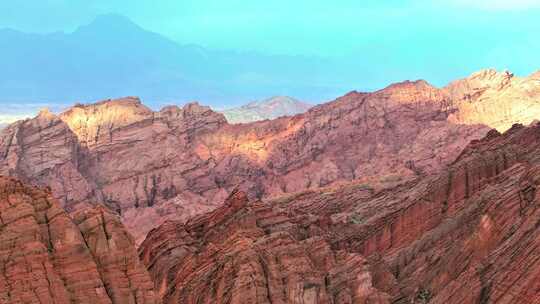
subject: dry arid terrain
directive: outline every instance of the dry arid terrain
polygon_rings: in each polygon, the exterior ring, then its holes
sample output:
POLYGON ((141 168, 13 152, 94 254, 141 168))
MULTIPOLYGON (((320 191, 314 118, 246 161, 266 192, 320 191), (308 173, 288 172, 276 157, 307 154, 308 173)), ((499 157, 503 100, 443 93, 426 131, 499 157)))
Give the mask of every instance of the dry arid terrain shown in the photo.
POLYGON ((540 243, 540 195, 537 190, 540 180, 540 125, 527 127, 517 125, 502 135, 493 129, 481 140, 472 142, 454 162, 433 176, 419 178, 396 187, 380 188, 353 183, 345 186, 311 190, 268 202, 250 201, 244 193, 236 192, 222 206, 210 213, 196 217, 186 223, 168 222, 151 232, 140 248, 142 261, 147 265, 159 294, 165 303, 524 303, 538 303, 540 286, 540 258, 538 254, 540 243))
POLYGON ((404 81, 372 93, 352 92, 301 114, 245 124, 229 124, 223 115, 196 103, 153 111, 135 97, 75 105, 59 115, 43 109, 35 118, 19 121, 0 131, 0 175, 0 203, 2 266, 0 298, 10 303, 348 303, 540 303, 539 202, 536 189, 539 179, 540 126, 534 119, 540 117, 540 72, 520 78, 507 71, 484 70, 439 89, 424 81, 404 81))

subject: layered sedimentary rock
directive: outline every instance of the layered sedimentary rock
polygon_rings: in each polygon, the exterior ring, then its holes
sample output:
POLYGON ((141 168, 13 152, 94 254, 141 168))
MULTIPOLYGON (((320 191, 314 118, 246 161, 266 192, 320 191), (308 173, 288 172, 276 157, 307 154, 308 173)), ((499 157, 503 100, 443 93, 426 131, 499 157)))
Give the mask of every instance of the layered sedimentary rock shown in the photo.
POLYGON ((195 218, 184 224, 168 222, 150 234, 143 244, 141 257, 148 266, 160 295, 165 303, 354 303, 388 303, 390 296, 387 292, 395 287, 394 282, 385 280, 392 276, 360 255, 344 251, 335 251, 324 237, 324 226, 329 224, 321 217, 288 213, 278 207, 259 202, 249 203, 245 193, 235 192, 227 200, 225 205, 212 212, 195 218))
POLYGON ((0 303, 92 303, 160 303, 153 291, 153 286, 147 271, 138 258, 133 239, 123 227, 118 216, 101 207, 77 212, 72 220, 49 192, 25 186, 20 181, 0 176, 0 303))
POLYGON ((540 123, 527 128, 516 124, 503 135, 493 129, 482 140, 474 141, 449 165, 435 175, 422 177, 394 186, 356 182, 342 186, 303 191, 263 203, 255 200, 250 201, 245 194, 236 191, 221 208, 185 222, 168 222, 150 232, 140 249, 140 255, 153 277, 157 291, 165 303, 475 303, 540 303, 540 297, 540 193, 540 123))
POLYGON ((150 109, 140 103, 140 100, 134 97, 128 97, 123 99, 119 99, 112 102, 108 100, 89 105, 78 104, 60 115, 60 119, 68 124, 69 128, 75 133, 80 143, 86 146, 92 146, 111 138, 113 130, 128 126, 139 121, 152 118, 154 114, 150 109))
POLYGON ((487 131, 483 127, 454 125, 446 122, 449 109, 441 92, 424 82, 405 82, 372 94, 353 92, 331 103, 317 107, 303 115, 243 125, 229 125, 223 116, 197 104, 191 104, 181 108, 167 107, 158 112, 150 111, 134 98, 102 102, 89 106, 79 105, 58 116, 44 111, 35 119, 20 122, 4 130, 0 146, 3 152, 0 172, 43 185, 50 185, 55 195, 67 210, 77 210, 79 202, 101 202, 122 214, 128 227, 132 228, 140 241, 147 230, 169 217, 186 217, 210 209, 223 200, 232 189, 240 184, 251 197, 267 197, 359 178, 406 178, 436 170, 458 154, 469 140, 480 137, 487 131))
POLYGON ((71 130, 67 124, 54 114, 44 109, 33 119, 18 121, 0 132, 0 175, 13 176, 27 183, 32 183, 51 187, 55 196, 67 210, 75 209, 81 203, 92 201, 103 201, 92 179, 85 175, 85 163, 89 158, 86 148, 82 147, 76 134, 71 130))
POLYGON ((149 229, 169 218, 185 218, 211 209, 224 200, 229 192, 239 185, 252 198, 267 198, 308 189, 330 186, 353 180, 390 183, 436 172, 454 159, 470 140, 481 138, 490 128, 472 123, 478 122, 503 128, 511 121, 527 120, 534 115, 534 102, 539 85, 534 75, 519 81, 509 74, 487 71, 438 90, 424 81, 398 83, 373 93, 352 92, 334 101, 313 108, 304 114, 248 124, 229 125, 223 115, 195 103, 181 108, 172 105, 157 112, 151 111, 136 98, 110 100, 91 105, 78 105, 58 116, 45 112, 34 119, 19 122, 2 131, 0 138, 0 173, 12 175, 25 181, 50 186, 66 210, 76 210, 86 203, 101 203, 121 214, 126 224, 140 242, 149 229), (497 106, 502 101, 509 110, 504 117, 504 123, 497 124, 501 117, 490 109, 497 106), (524 103, 529 104, 526 117, 517 114, 524 103))

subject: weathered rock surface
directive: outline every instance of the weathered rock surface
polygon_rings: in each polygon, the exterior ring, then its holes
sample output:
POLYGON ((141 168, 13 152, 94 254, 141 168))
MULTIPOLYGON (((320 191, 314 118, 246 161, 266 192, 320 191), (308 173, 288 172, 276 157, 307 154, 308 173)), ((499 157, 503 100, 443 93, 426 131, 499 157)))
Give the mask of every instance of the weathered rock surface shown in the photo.
POLYGON ((68 124, 69 128, 75 133, 81 144, 88 146, 93 146, 97 144, 101 141, 107 141, 107 139, 111 139, 113 130, 131 125, 132 124, 146 119, 150 119, 155 115, 152 111, 141 103, 139 99, 135 97, 128 97, 123 99, 119 99, 112 102, 108 100, 89 105, 78 104, 67 111, 61 114, 60 119, 68 124))
POLYGON ((237 123, 246 123, 269 119, 275 119, 284 116, 292 116, 298 114, 304 113, 310 109, 313 105, 308 104, 287 96, 277 96, 259 101, 255 101, 243 106, 222 111, 228 122, 232 124, 237 123))
POLYGON ((527 77, 518 77, 509 72, 498 72, 494 70, 485 70, 473 74, 468 78, 451 83, 445 89, 454 101, 457 112, 448 119, 453 122, 471 124, 484 124, 503 132, 507 130, 515 123, 529 124, 536 119, 540 119, 540 73, 535 73, 527 77))
POLYGON ((40 112, 34 119, 19 121, 2 130, 0 138, 0 175, 14 176, 26 183, 32 183, 51 187, 55 196, 67 210, 76 209, 81 202, 102 201, 100 193, 94 190, 98 188, 89 177, 84 174, 85 161, 89 158, 87 150, 82 147, 77 137, 71 130, 67 124, 54 114, 45 109, 40 112))
POLYGON ((105 101, 92 105, 78 105, 58 116, 44 111, 35 119, 19 122, 2 131, 0 138, 0 173, 15 176, 25 181, 49 187, 67 210, 76 210, 86 203, 97 202, 105 204, 122 215, 126 224, 140 242, 148 230, 168 219, 185 218, 216 207, 238 184, 252 198, 265 198, 357 180, 387 182, 399 179, 403 181, 422 175, 434 173, 452 161, 470 141, 484 136, 490 128, 472 123, 486 123, 502 128, 512 121, 528 120, 534 116, 535 95, 540 85, 534 76, 520 80, 505 74, 485 71, 440 90, 423 81, 397 83, 375 93, 352 92, 332 102, 315 107, 304 114, 247 124, 229 125, 223 115, 197 104, 190 104, 182 108, 171 106, 154 113, 135 98, 105 101), (525 103, 528 117, 520 116, 518 111, 525 103), (503 101, 506 111, 492 111, 503 101), (501 120, 500 113, 504 113, 504 123, 496 124, 501 120))
POLYGON ((473 141, 455 161, 436 174, 417 178, 397 186, 357 183, 300 192, 267 202, 251 201, 241 192, 235 192, 222 207, 185 222, 168 222, 150 232, 139 251, 153 278, 157 291, 165 303, 431 303, 540 303, 540 191, 540 123, 527 128, 517 124, 503 135, 494 130, 481 140, 473 141))
POLYGON ((147 271, 138 258, 133 239, 123 227, 118 216, 101 207, 91 210, 80 211, 71 219, 50 194, 52 193, 24 186, 20 181, 0 176, 0 303, 90 303, 159 303, 153 291, 153 286, 147 271))
POLYGON ((392 274, 380 271, 377 266, 358 254, 344 251, 334 251, 324 236, 324 220, 315 216, 288 213, 283 209, 260 202, 250 203, 244 192, 235 192, 223 206, 210 213, 195 218, 184 224, 167 223, 152 232, 142 245, 141 257, 148 266, 155 281, 156 288, 165 303, 357 303, 389 303, 390 297, 383 289, 393 290, 395 283, 385 280, 392 274))

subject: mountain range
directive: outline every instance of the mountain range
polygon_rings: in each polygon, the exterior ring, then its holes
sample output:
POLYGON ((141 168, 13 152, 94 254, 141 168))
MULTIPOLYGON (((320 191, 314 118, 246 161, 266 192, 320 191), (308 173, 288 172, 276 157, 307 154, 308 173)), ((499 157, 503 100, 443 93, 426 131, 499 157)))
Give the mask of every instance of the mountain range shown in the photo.
POLYGON ((44 110, 34 119, 20 121, 3 130, 0 143, 0 173, 52 188, 54 194, 68 211, 72 211, 88 204, 102 203, 122 215, 127 226, 140 243, 148 231, 171 216, 185 218, 212 208, 238 185, 253 198, 266 198, 356 180, 364 180, 368 183, 396 179, 403 180, 420 175, 431 174, 452 161, 470 141, 483 137, 489 129, 486 125, 504 131, 516 122, 530 123, 540 107, 537 101, 540 94, 537 73, 523 79, 503 71, 485 70, 453 83, 440 90, 423 81, 397 83, 374 93, 352 92, 331 102, 314 107, 304 114, 239 125, 229 125, 224 115, 196 103, 182 107, 168 106, 154 112, 135 97, 104 101, 93 104, 77 104, 59 115, 44 110), (494 107, 507 110, 493 112, 494 107))
POLYGON ((231 125, 223 114, 196 103, 153 110, 136 97, 104 100, 94 104, 76 104, 58 115, 44 109, 36 117, 12 123, 0 132, 0 174, 10 178, 0 178, 0 247, 3 266, 0 278, 0 297, 4 302, 101 303, 367 303, 534 303, 540 299, 540 262, 536 254, 540 241, 538 203, 540 132, 540 72, 521 78, 508 71, 483 70, 438 89, 424 80, 399 82, 374 92, 352 92, 297 115, 231 125), (74 272, 84 278, 74 282, 74 272))
POLYGON ((200 100, 210 105, 221 107, 244 103, 248 100, 279 94, 298 96, 305 100, 325 100, 342 93, 345 87, 340 80, 333 77, 337 64, 321 58, 296 56, 266 55, 253 52, 240 52, 208 49, 195 45, 182 45, 156 33, 145 30, 125 17, 111 14, 97 17, 92 23, 80 27, 71 33, 31 34, 9 29, 0 30, 0 65, 3 71, 0 81, 0 102, 8 104, 24 102, 43 102, 65 106, 76 101, 87 100, 97 100, 117 96, 137 95, 148 101, 150 106, 157 108, 169 103, 190 100, 200 100))

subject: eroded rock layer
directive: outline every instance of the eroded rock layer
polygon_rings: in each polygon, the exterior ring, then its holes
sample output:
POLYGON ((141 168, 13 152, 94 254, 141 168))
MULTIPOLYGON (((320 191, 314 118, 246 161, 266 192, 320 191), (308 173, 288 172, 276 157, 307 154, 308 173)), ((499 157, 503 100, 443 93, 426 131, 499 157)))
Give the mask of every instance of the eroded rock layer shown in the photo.
POLYGON ((147 231, 168 218, 188 217, 211 209, 224 200, 229 192, 239 184, 252 198, 269 197, 311 188, 317 188, 355 179, 406 179, 421 174, 434 172, 457 156, 469 140, 482 137, 488 129, 484 127, 452 124, 446 121, 451 109, 440 91, 424 82, 405 82, 371 94, 353 92, 333 102, 317 107, 302 115, 243 125, 229 125, 223 116, 197 104, 190 104, 182 108, 167 107, 158 112, 151 112, 135 98, 107 101, 92 105, 78 105, 59 116, 44 111, 35 119, 19 122, 2 131, 0 142, 0 173, 15 176, 25 181, 51 187, 54 194, 68 211, 76 210, 86 203, 100 202, 119 213, 140 242, 147 231))
POLYGON ((263 203, 249 200, 243 193, 235 192, 222 207, 186 222, 168 222, 150 232, 140 249, 140 255, 153 277, 156 289, 165 303, 463 303, 540 303, 540 191, 540 123, 527 127, 516 125, 502 135, 493 129, 481 140, 473 141, 455 161, 436 174, 419 178, 391 187, 375 183, 356 183, 301 192, 263 203))
POLYGON ((337 185, 354 180, 385 183, 401 182, 423 175, 435 173, 453 160, 470 141, 484 136, 489 129, 479 123, 505 130, 514 122, 528 123, 539 114, 540 81, 537 75, 519 79, 511 74, 487 70, 438 90, 424 81, 398 83, 373 93, 352 92, 334 101, 315 107, 303 114, 273 120, 237 125, 228 124, 223 115, 195 103, 182 107, 170 106, 154 113, 134 97, 105 101, 90 105, 78 105, 57 116, 44 110, 37 118, 16 123, 0 132, 0 174, 14 176, 26 182, 51 187, 54 195, 68 211, 72 211, 94 202, 101 203, 121 214, 126 225, 140 243, 148 230, 168 219, 184 218, 213 209, 238 185, 252 198, 269 198, 299 191, 337 185))
POLYGON ((24 186, 20 181, 0 176, 0 303, 86 303, 90 304, 107 303, 159 303, 153 292, 153 284, 145 268, 139 261, 133 239, 122 226, 119 217, 102 208, 79 211, 72 220, 52 197, 50 192, 24 186))
POLYGON ((151 233, 142 246, 142 259, 148 266, 164 303, 351 303, 365 302, 370 303, 388 303, 390 296, 383 290, 395 288, 394 282, 385 280, 392 275, 381 270, 359 254, 345 251, 335 251, 324 237, 324 218, 310 215, 289 214, 278 207, 267 205, 261 202, 249 203, 246 194, 237 191, 226 201, 225 205, 210 213, 195 218, 184 224, 167 223, 151 233))

